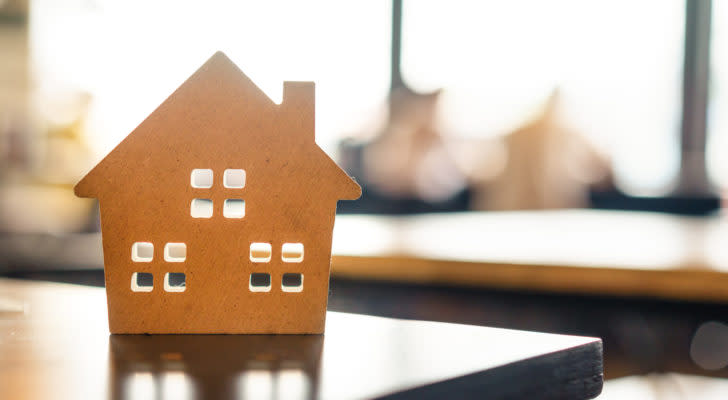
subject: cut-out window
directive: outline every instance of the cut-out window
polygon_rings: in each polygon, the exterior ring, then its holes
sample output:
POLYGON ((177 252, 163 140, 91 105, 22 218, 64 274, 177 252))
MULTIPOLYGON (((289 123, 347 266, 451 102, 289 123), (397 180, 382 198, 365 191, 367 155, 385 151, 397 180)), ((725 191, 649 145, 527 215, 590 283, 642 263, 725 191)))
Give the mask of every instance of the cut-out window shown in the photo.
POLYGON ((166 243, 164 250, 164 257, 165 261, 170 262, 184 262, 186 259, 186 243, 166 243))
POLYGON ((287 292, 301 292, 303 289, 303 274, 299 273, 284 273, 282 277, 282 291, 287 292))
POLYGON ((151 292, 153 288, 153 275, 150 273, 138 272, 132 273, 131 284, 131 290, 135 292, 151 292))
POLYGON ((225 218, 243 218, 245 215, 245 201, 241 199, 226 199, 224 202, 223 214, 225 218))
POLYGON ((213 173, 212 169, 194 169, 191 174, 191 186, 194 188, 211 188, 213 183, 213 173))
POLYGON ((131 253, 131 257, 132 261, 137 262, 151 262, 153 258, 154 248, 153 244, 149 242, 135 242, 132 246, 131 253))
POLYGON ((303 261, 304 253, 304 247, 302 243, 284 243, 282 246, 282 261, 290 263, 299 263, 303 261))
POLYGON ((165 273, 164 290, 168 292, 184 292, 186 288, 186 275, 183 273, 179 273, 171 272, 171 273, 165 273))
POLYGON ((224 172, 223 183, 225 188, 229 188, 238 189, 244 188, 246 181, 246 174, 245 170, 241 169, 226 169, 224 172))
POLYGON ((193 199, 191 203, 191 209, 190 213, 193 218, 211 218, 213 214, 213 204, 212 200, 208 199, 193 199))
POLYGON ((269 262, 271 259, 272 251, 272 247, 270 243, 265 243, 255 242, 250 244, 250 260, 253 262, 269 262))
POLYGON ((250 276, 249 287, 250 291, 255 292, 269 292, 271 289, 271 278, 270 274, 266 273, 252 273, 250 276))

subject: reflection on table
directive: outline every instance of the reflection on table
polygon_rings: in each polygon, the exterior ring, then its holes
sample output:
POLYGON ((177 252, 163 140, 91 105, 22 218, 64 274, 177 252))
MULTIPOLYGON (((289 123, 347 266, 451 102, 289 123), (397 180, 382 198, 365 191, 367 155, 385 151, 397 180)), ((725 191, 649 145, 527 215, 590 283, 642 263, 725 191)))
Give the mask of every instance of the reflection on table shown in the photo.
POLYGON ((276 335, 112 335, 110 339, 111 371, 111 395, 114 400, 135 399, 235 398, 240 399, 312 399, 317 397, 317 386, 323 339, 320 335, 287 336, 276 335))

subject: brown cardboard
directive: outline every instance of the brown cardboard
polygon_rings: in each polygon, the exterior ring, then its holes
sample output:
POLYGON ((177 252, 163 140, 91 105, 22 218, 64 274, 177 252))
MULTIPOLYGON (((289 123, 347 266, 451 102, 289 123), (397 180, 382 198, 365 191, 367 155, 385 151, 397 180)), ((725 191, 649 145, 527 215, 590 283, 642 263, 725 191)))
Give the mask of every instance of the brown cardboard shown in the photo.
MULTIPOLYGON (((337 201, 358 199, 362 189, 321 150, 314 141, 314 82, 284 82, 283 104, 275 104, 221 52, 216 53, 76 185, 76 196, 98 198, 100 203, 109 325, 111 333, 323 333, 330 269, 332 233, 337 201), (242 189, 223 187, 225 169, 245 169, 245 185, 242 189), (190 181, 193 169, 212 169, 213 177, 211 188, 193 188, 190 181), (283 262, 283 243, 303 243, 303 261, 283 262), (153 244, 151 262, 132 261, 132 247, 136 242, 153 244), (191 217, 192 199, 212 200, 211 218, 191 217), (132 291, 133 273, 152 273, 154 283, 150 291, 132 291), (245 200, 244 217, 226 218, 224 209, 225 199, 245 200), (252 243, 270 244, 270 262, 251 262, 252 243), (270 291, 252 291, 249 285, 252 273, 270 274, 270 291), (302 273, 303 290, 282 290, 283 274, 302 273), (166 273, 185 273, 185 288, 164 285, 166 273), (164 260, 166 243, 186 243, 184 262, 179 249, 172 251, 172 262, 164 260)), ((259 250, 255 248, 255 260, 261 260, 259 250)), ((286 259, 295 260, 287 251, 286 259)))

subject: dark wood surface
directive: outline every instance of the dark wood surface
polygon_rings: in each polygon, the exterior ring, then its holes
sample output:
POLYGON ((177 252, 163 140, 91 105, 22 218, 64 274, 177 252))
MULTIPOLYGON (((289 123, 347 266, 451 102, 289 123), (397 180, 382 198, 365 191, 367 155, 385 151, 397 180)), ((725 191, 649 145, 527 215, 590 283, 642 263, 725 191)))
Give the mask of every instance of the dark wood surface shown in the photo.
POLYGON ((82 286, 0 279, 0 379, 0 398, 24 399, 131 398, 309 398, 336 399, 359 398, 483 398, 592 398, 600 392, 602 384, 601 340, 590 338, 431 322, 400 320, 334 312, 328 312, 326 335, 289 336, 263 335, 108 335, 104 289, 82 286))

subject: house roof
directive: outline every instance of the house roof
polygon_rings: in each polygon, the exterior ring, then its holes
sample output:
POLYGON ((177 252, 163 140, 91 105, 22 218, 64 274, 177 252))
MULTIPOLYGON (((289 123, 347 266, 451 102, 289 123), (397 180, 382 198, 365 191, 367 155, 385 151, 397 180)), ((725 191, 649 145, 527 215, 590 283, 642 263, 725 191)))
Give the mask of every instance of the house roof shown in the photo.
POLYGON ((170 142, 189 142, 187 146, 200 151, 212 152, 225 150, 200 146, 170 130, 181 131, 174 121, 186 118, 194 124, 205 118, 222 120, 223 130, 218 123, 214 132, 206 132, 212 138, 215 134, 219 144, 221 135, 235 135, 239 124, 251 119, 277 119, 265 129, 260 129, 267 137, 253 129, 244 137, 247 147, 269 148, 273 146, 286 146, 290 150, 276 153, 281 155, 304 154, 306 162, 315 164, 313 169, 320 175, 310 179, 326 179, 327 193, 339 200, 355 200, 361 195, 361 188, 314 142, 314 82, 284 82, 284 98, 282 104, 277 105, 250 80, 223 52, 217 52, 189 78, 83 178, 74 188, 76 195, 82 197, 98 197, 113 186, 118 177, 128 169, 153 157, 155 152, 180 153, 170 142))

